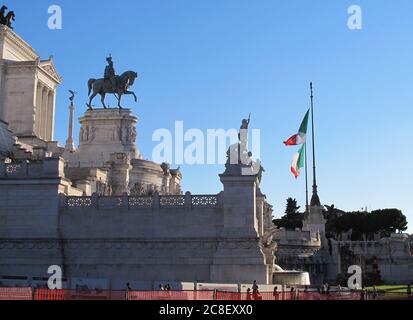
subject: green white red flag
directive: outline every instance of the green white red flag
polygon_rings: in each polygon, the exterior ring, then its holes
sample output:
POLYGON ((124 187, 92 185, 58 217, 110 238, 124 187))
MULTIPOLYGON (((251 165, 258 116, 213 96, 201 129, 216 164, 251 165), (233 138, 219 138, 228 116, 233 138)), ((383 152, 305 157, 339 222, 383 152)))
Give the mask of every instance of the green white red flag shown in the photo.
POLYGON ((308 110, 300 127, 298 133, 289 138, 288 140, 283 143, 287 146, 294 146, 304 144, 306 143, 308 124, 309 120, 309 116, 310 110, 308 110))
POLYGON ((294 155, 293 161, 291 167, 291 171, 297 180, 298 176, 299 177, 301 169, 305 166, 305 144, 303 144, 299 151, 294 155))

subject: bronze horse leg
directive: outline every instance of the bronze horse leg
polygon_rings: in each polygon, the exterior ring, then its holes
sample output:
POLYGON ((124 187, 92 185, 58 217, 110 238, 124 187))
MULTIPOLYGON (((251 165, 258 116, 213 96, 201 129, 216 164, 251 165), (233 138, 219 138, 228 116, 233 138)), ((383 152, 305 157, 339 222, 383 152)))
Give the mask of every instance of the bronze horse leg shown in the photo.
POLYGON ((92 102, 95 97, 96 97, 97 93, 98 92, 93 92, 93 93, 89 100, 89 104, 87 104, 88 108, 91 110, 93 110, 92 106, 92 102))
POLYGON ((105 104, 105 101, 106 93, 102 91, 100 93, 101 97, 101 101, 104 109, 108 109, 107 108, 105 104))
POLYGON ((135 102, 137 102, 137 98, 136 94, 132 91, 129 91, 127 90, 123 93, 126 95, 133 95, 134 97, 135 102))
POLYGON ((116 93, 114 93, 114 95, 118 101, 118 107, 119 109, 123 109, 121 105, 121 99, 123 94, 122 91, 118 90, 118 92, 116 93))

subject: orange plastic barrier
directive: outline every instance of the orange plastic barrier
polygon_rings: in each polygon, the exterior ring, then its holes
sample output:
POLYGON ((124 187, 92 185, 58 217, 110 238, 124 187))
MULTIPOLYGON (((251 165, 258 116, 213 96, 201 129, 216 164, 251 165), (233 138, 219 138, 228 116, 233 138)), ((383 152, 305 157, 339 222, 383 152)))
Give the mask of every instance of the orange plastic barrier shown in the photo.
POLYGON ((216 292, 216 300, 221 301, 283 301, 300 300, 304 301, 309 300, 356 300, 360 299, 359 294, 355 293, 337 293, 325 294, 315 293, 301 292, 297 293, 285 292, 279 292, 275 294, 273 293, 267 292, 255 294, 222 292, 216 292))
MULTIPOLYGON (((125 300, 140 301, 147 300, 152 301, 156 300, 175 301, 194 301, 198 300, 203 301, 209 300, 226 301, 254 301, 261 300, 265 301, 312 300, 361 300, 360 292, 346 292, 323 294, 316 292, 302 292, 297 293, 285 292, 280 292, 275 294, 271 292, 267 292, 256 294, 238 293, 215 291, 136 291, 82 290, 60 290, 36 289, 34 292, 34 300, 52 300, 56 301, 61 300, 125 300)), ((32 300, 33 296, 33 292, 31 288, 0 288, 0 300, 32 300)), ((384 295, 377 298, 382 300, 392 298, 384 295)), ((395 299, 408 298, 407 295, 403 296, 398 295, 395 299)), ((366 300, 371 299, 367 297, 366 300)))
POLYGON ((208 300, 214 300, 214 291, 131 291, 127 293, 127 300, 170 300, 181 301, 190 300, 188 301, 201 300, 203 301, 208 300))
POLYGON ((56 290, 40 289, 36 289, 34 300, 50 300, 54 301, 65 300, 126 300, 126 291, 110 291, 106 290, 102 291, 96 290, 79 291, 75 290, 56 290))
POLYGON ((68 300, 67 297, 67 292, 64 290, 58 290, 40 289, 36 289, 35 292, 34 300, 54 300, 52 301, 59 300, 68 300))
POLYGON ((9 300, 7 301, 16 300, 32 300, 32 289, 30 288, 0 288, 0 300, 9 300))

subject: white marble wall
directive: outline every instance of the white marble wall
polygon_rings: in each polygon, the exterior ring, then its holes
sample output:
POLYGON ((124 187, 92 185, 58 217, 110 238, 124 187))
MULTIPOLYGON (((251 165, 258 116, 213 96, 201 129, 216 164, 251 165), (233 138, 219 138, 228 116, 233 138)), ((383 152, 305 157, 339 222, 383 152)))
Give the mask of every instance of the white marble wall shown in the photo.
POLYGON ((47 267, 52 264, 62 265, 66 278, 88 278, 112 281, 153 281, 165 279, 172 281, 198 281, 224 283, 248 283, 256 280, 261 283, 270 283, 268 268, 260 248, 255 211, 255 180, 250 178, 237 180, 235 184, 225 184, 225 191, 217 196, 199 196, 188 194, 181 196, 160 196, 156 194, 153 198, 129 197, 125 194, 120 197, 69 197, 56 195, 62 188, 58 179, 45 180, 46 176, 59 175, 61 167, 53 166, 41 169, 45 176, 37 178, 32 175, 11 175, 0 177, 0 238, 8 240, 0 240, 0 275, 12 275, 46 276, 47 267), (239 204, 248 201, 248 206, 239 204))

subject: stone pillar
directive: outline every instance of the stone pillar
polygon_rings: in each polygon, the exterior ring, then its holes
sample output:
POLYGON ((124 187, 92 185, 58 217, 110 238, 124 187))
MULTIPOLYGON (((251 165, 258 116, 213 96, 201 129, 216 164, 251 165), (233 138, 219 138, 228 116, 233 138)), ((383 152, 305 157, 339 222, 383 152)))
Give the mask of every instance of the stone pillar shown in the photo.
POLYGON ((305 218, 303 222, 303 231, 309 231, 311 235, 311 238, 313 241, 318 239, 321 241, 321 245, 324 246, 327 244, 327 241, 325 233, 325 229, 326 221, 323 215, 323 207, 319 206, 311 206, 310 211, 305 218))
POLYGON ((224 230, 225 236, 240 236, 240 235, 254 238, 258 238, 259 234, 259 229, 258 220, 256 216, 256 189, 258 182, 257 176, 233 176, 221 175, 221 181, 224 186, 224 230))
POLYGON ((264 284, 270 284, 272 280, 260 245, 258 220, 256 216, 256 209, 257 205, 256 192, 259 181, 257 176, 229 175, 224 174, 220 176, 224 186, 223 199, 223 228, 220 236, 217 250, 214 256, 213 263, 211 267, 211 282, 220 282, 251 283, 255 280, 259 283, 264 284))
POLYGON ((265 197, 258 188, 256 206, 256 218, 258 221, 258 233, 260 238, 263 237, 264 233, 264 205, 265 197))
POLYGON ((129 175, 132 168, 130 155, 127 153, 115 153, 111 155, 112 169, 112 175, 111 179, 112 185, 112 196, 121 196, 125 193, 130 193, 129 186, 129 175))
POLYGON ((65 149, 66 151, 71 153, 75 151, 74 138, 73 138, 74 118, 74 106, 73 101, 72 101, 69 108, 70 113, 69 116, 69 125, 68 140, 67 138, 65 149))
POLYGON ((5 120, 4 103, 4 99, 5 93, 4 95, 5 81, 6 68, 5 63, 1 58, 0 60, 0 120, 5 120))
POLYGON ((170 171, 171 175, 171 178, 169 188, 169 193, 172 195, 177 195, 181 194, 181 186, 180 188, 181 183, 182 175, 179 169, 178 167, 178 169, 170 171))
POLYGON ((36 104, 35 123, 35 135, 39 137, 40 137, 40 133, 41 117, 42 97, 43 91, 43 87, 41 83, 39 82, 37 82, 36 99, 36 104))
POLYGON ((47 125, 46 118, 47 112, 48 94, 48 90, 45 86, 44 88, 43 86, 42 95, 40 122, 40 138, 45 140, 46 138, 46 129, 47 125))
POLYGON ((46 140, 49 141, 53 141, 54 131, 54 126, 55 106, 55 92, 52 90, 50 90, 48 96, 48 100, 47 119, 46 136, 46 140))

